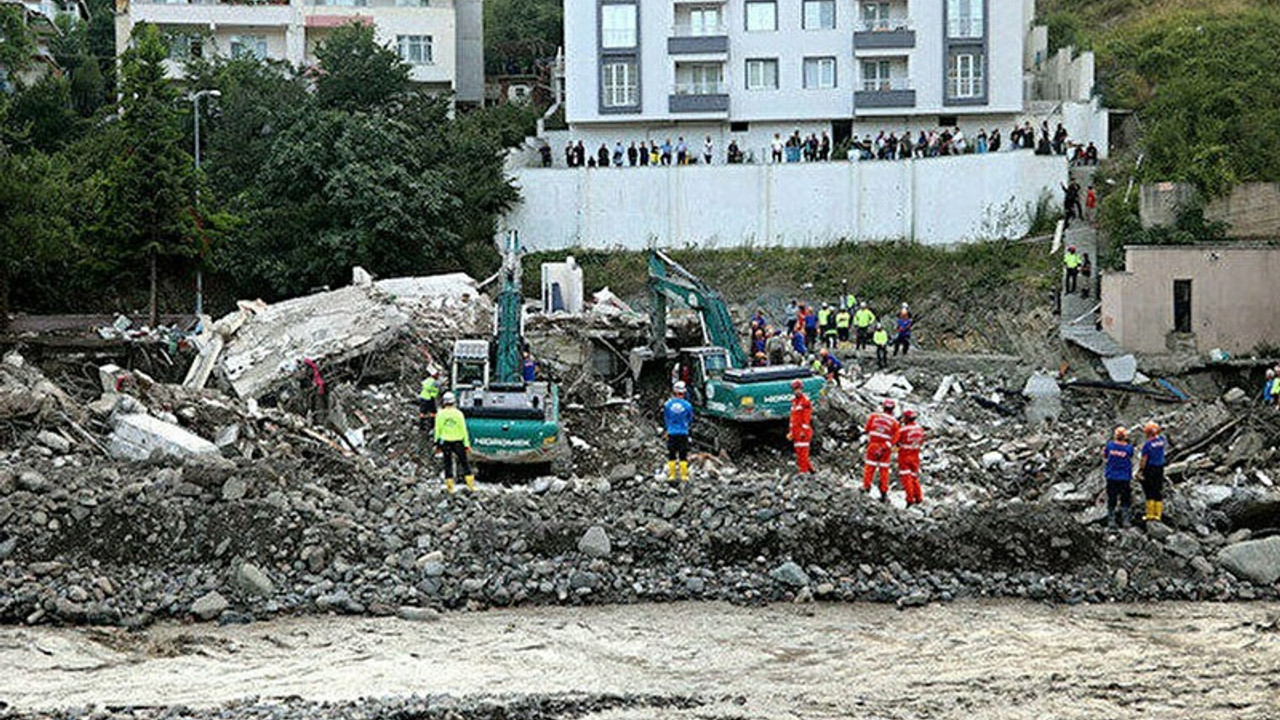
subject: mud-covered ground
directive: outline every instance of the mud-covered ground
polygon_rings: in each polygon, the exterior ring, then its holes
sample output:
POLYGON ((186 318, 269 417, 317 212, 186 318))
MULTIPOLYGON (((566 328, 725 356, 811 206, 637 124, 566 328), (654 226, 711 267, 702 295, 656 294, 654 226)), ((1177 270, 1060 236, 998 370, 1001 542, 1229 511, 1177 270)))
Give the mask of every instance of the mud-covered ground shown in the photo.
POLYGON ((449 615, 433 622, 327 617, 298 618, 239 626, 160 624, 142 631, 7 627, 0 632, 0 696, 16 717, 67 717, 58 711, 95 705, 104 717, 158 717, 174 706, 185 706, 170 717, 294 717, 901 718, 1127 718, 1268 719, 1280 716, 1280 606, 1271 603, 1231 604, 1185 603, 1084 605, 1069 607, 1004 601, 951 603, 904 611, 873 604, 776 605, 758 609, 708 603, 507 610, 449 615))

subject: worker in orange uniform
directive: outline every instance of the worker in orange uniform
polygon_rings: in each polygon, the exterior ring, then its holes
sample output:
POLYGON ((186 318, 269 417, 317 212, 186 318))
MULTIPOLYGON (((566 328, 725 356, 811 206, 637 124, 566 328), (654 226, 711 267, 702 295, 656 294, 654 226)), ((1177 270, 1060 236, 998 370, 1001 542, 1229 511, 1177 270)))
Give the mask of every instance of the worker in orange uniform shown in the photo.
POLYGON ((810 461, 810 447, 813 436, 812 421, 812 401, 803 393, 803 382, 798 379, 791 382, 791 386, 794 394, 790 409, 790 423, 787 439, 793 442, 797 462, 798 474, 812 474, 814 471, 810 461))
POLYGON ((865 457, 863 491, 870 492, 875 474, 879 472, 880 501, 886 502, 889 485, 890 465, 893 444, 898 434, 899 425, 893 414, 896 404, 893 399, 885 399, 882 404, 882 411, 873 413, 869 417, 863 432, 869 439, 865 457))
POLYGON ((916 413, 909 409, 903 412, 901 425, 896 436, 895 443, 897 447, 899 479, 905 493, 907 506, 924 502, 919 478, 921 461, 920 454, 925 438, 925 430, 916 423, 916 413))

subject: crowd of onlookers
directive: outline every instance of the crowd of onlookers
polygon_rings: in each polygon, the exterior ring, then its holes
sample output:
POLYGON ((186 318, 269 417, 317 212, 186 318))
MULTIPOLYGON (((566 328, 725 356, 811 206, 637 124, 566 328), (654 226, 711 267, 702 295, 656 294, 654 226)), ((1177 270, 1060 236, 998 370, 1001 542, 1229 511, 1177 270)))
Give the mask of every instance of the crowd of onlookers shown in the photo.
MULTIPOLYGON (((999 128, 981 129, 971 138, 958 126, 925 130, 881 131, 875 135, 854 135, 841 146, 835 146, 827 131, 811 133, 804 137, 798 129, 786 138, 777 132, 759 159, 773 163, 822 162, 833 160, 906 160, 958 155, 995 153, 1004 150, 1033 150, 1036 154, 1068 156, 1071 163, 1078 165, 1097 165, 1098 151, 1094 144, 1072 142, 1066 129, 1060 122, 1052 132, 1046 120, 1037 131, 1028 121, 1013 128, 1006 141, 999 128)), ((563 163, 569 168, 672 166, 714 163, 720 156, 710 135, 700 143, 678 136, 674 141, 669 137, 663 140, 615 141, 612 146, 602 142, 597 149, 588 148, 582 140, 567 142, 563 149, 563 163)), ((735 138, 725 148, 723 161, 732 164, 757 161, 755 155, 744 151, 735 138)), ((552 147, 545 144, 540 147, 542 167, 551 167, 556 164, 552 147)))

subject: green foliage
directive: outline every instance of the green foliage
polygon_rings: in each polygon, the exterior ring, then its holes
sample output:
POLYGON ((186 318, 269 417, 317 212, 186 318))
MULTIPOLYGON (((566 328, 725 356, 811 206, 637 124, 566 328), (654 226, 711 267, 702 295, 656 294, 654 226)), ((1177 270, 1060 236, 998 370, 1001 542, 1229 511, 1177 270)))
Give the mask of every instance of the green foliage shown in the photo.
POLYGON ((0 154, 0 326, 7 319, 11 280, 19 275, 29 276, 25 287, 31 287, 33 280, 49 277, 44 268, 73 240, 72 228, 64 206, 77 202, 71 191, 75 184, 68 181, 68 168, 61 159, 35 152, 24 154, 0 154))
POLYGON ((487 0, 484 5, 486 71, 491 74, 526 74, 534 72, 536 60, 554 57, 563 40, 562 0, 487 0))
POLYGON ((1146 158, 1137 176, 1144 181, 1188 181, 1210 196, 1221 194, 1239 181, 1280 179, 1280 154, 1270 150, 1280 144, 1280 74, 1274 70, 1280 66, 1280 10, 1268 9, 1226 15, 1210 14, 1178 15, 1116 33, 1103 47, 1102 63, 1113 69, 1107 82, 1110 101, 1137 108, 1143 132, 1142 146, 1146 158))
POLYGON ((23 5, 4 4, 0 7, 0 68, 6 68, 11 75, 22 71, 30 66, 36 47, 35 39, 25 26, 23 5))
POLYGON ((1066 10, 1049 13, 1039 21, 1047 27, 1048 43, 1048 53, 1051 57, 1060 49, 1068 47, 1074 47, 1079 51, 1084 51, 1092 49, 1092 40, 1085 29, 1084 21, 1078 12, 1066 10))
POLYGON ((1099 255, 1099 266, 1114 270, 1124 270, 1124 248, 1129 245, 1180 245, 1223 242, 1226 238, 1229 227, 1225 222, 1207 220, 1203 199, 1197 198, 1179 208, 1172 226, 1161 225, 1143 229, 1138 213, 1136 199, 1132 198, 1126 204, 1123 191, 1115 191, 1103 196, 1100 202, 1099 221, 1106 233, 1109 242, 1099 255))
POLYGON ((321 70, 315 85, 320 108, 353 111, 372 111, 386 106, 405 92, 409 77, 409 66, 401 61, 394 50, 377 44, 372 24, 354 22, 335 29, 315 51, 321 70))
POLYGON ((72 110, 71 84, 66 78, 50 74, 43 77, 30 87, 23 87, 13 98, 7 121, 15 138, 21 138, 18 149, 35 148, 48 153, 61 148, 74 137, 79 128, 79 118, 72 110))

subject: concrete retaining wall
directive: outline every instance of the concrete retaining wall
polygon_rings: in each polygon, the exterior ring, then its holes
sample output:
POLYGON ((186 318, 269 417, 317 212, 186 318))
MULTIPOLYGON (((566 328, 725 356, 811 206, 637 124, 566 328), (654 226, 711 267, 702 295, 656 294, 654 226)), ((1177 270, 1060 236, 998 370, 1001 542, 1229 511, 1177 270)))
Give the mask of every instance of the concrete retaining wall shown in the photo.
POLYGON ((660 246, 734 247, 747 245, 818 246, 844 241, 914 240, 931 246, 1022 236, 1028 229, 1037 200, 1047 192, 1055 206, 1060 206, 1060 183, 1066 183, 1067 167, 1062 158, 1035 156, 1026 152, 889 162, 885 161, 766 165, 698 166, 671 168, 519 169, 511 172, 524 200, 505 219, 506 226, 520 230, 525 246, 536 251, 574 247, 645 249, 654 238, 660 246))
MULTIPOLYGON (((1280 183, 1251 182, 1238 185, 1226 196, 1211 200, 1205 208, 1206 219, 1213 221, 1223 221, 1229 224, 1228 235, 1232 237, 1271 239, 1280 237, 1280 183)), ((1188 183, 1166 183, 1142 185, 1140 195, 1140 216, 1144 227, 1155 225, 1171 225, 1175 222, 1180 205, 1194 200, 1198 192, 1188 183)))

